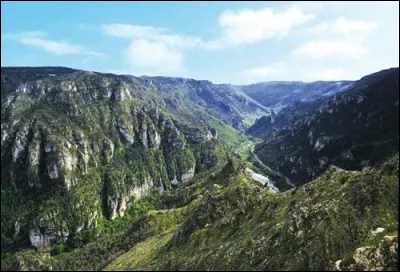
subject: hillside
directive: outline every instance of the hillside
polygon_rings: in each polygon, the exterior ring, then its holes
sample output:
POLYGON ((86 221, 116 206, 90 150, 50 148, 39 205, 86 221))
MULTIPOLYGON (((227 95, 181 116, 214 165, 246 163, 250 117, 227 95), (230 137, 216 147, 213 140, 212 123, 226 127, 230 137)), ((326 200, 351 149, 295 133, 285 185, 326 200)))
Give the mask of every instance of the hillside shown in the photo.
POLYGON ((144 214, 126 227, 124 232, 114 235, 103 231, 98 240, 73 251, 52 255, 25 250, 7 261, 6 267, 15 269, 96 270, 206 270, 336 270, 344 269, 359 270, 372 269, 395 270, 397 266, 398 178, 398 156, 379 167, 363 171, 347 171, 334 167, 312 182, 293 190, 277 194, 269 192, 252 183, 240 163, 230 160, 226 166, 181 185, 174 193, 164 191, 156 202, 156 209, 144 214), (367 249, 375 250, 380 248, 372 258, 367 249))
POLYGON ((284 109, 278 113, 258 119, 254 125, 246 131, 250 134, 265 140, 255 147, 255 152, 261 160, 272 168, 281 172, 297 184, 302 184, 318 176, 331 164, 350 170, 362 169, 364 167, 378 164, 399 150, 399 68, 392 68, 364 77, 345 91, 326 98, 321 98, 313 102, 298 102, 284 109))
POLYGON ((399 69, 393 68, 364 77, 345 90, 336 89, 334 96, 323 96, 327 89, 316 91, 309 102, 289 101, 289 105, 278 112, 272 111, 234 86, 190 79, 159 77, 139 77, 83 71, 57 67, 15 68, 4 67, 1 71, 2 84, 1 137, 1 270, 33 271, 42 270, 350 270, 393 270, 397 267, 398 187, 398 123, 399 69))
MULTIPOLYGON (((79 232, 95 228, 102 217, 112 219, 124 215, 126 210, 142 197, 166 190, 190 179, 197 173, 213 167, 226 160, 227 154, 225 148, 245 139, 240 133, 221 121, 214 119, 205 111, 199 109, 197 115, 185 114, 175 115, 184 111, 181 107, 174 110, 159 96, 155 95, 159 90, 146 80, 138 78, 127 78, 111 75, 79 71, 65 74, 61 71, 59 76, 51 76, 21 84, 2 100, 1 126, 2 222, 2 251, 18 248, 30 244, 42 250, 51 247, 56 243, 74 240, 79 232), (231 137, 227 140, 218 138, 218 133, 224 134, 224 129, 230 131, 231 137)), ((23 79, 17 79, 17 75, 4 77, 13 81, 8 86, 25 80, 25 68, 21 71, 23 79)), ((39 76, 49 72, 45 69, 39 76)), ((189 106, 191 101, 186 100, 185 104, 189 106)))

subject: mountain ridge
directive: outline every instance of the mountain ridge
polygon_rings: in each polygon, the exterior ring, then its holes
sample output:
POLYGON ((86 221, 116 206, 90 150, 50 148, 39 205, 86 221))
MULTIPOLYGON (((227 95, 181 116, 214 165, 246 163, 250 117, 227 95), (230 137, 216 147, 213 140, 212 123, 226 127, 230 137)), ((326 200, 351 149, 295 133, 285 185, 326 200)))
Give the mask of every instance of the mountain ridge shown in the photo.
POLYGON ((278 104, 262 105, 235 86, 194 80, 163 77, 140 77, 83 71, 33 68, 9 71, 2 68, 1 147, 1 261, 2 270, 275 270, 335 270, 394 269, 397 265, 398 189, 398 132, 393 125, 398 123, 398 69, 371 75, 343 90, 336 88, 310 91, 312 101, 282 100, 282 91, 273 98, 288 106, 276 112, 273 107, 278 104), (271 190, 254 179, 254 173, 259 170, 268 177, 257 174, 262 180, 277 186, 280 190, 271 190), (296 188, 283 179, 289 175, 296 188), (369 155, 376 163, 363 163, 369 155), (339 155, 347 159, 342 164, 337 159, 339 155))
POLYGON ((398 104, 399 68, 391 68, 363 77, 346 90, 329 97, 323 97, 311 102, 298 102, 284 109, 276 114, 260 118, 247 132, 254 136, 263 138, 265 142, 256 146, 256 152, 263 160, 277 170, 281 170, 287 175, 301 183, 309 180, 332 163, 351 169, 360 169, 360 162, 366 160, 376 162, 379 158, 384 159, 387 154, 398 151, 398 125, 399 121, 398 104), (378 147, 374 147, 374 143, 382 145, 382 155, 378 154, 378 147), (388 139, 388 143, 379 139, 382 139, 388 139), (335 154, 343 151, 342 155, 335 154))

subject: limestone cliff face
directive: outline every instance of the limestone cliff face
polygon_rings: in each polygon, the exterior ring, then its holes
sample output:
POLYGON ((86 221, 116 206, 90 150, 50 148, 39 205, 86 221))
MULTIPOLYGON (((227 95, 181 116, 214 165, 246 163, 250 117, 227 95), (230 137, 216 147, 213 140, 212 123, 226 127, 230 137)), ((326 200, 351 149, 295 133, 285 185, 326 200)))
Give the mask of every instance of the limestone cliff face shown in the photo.
POLYGON ((55 218, 51 218, 52 216, 56 218, 57 214, 50 214, 34 222, 32 226, 29 231, 29 238, 32 245, 33 246, 39 249, 47 249, 51 247, 55 243, 61 243, 66 241, 68 237, 69 233, 65 222, 58 226, 54 225, 55 218))
POLYGON ((144 81, 130 82, 116 77, 84 72, 78 72, 63 76, 22 83, 2 101, 1 141, 2 175, 2 186, 11 194, 16 194, 15 205, 18 209, 30 211, 28 216, 22 216, 19 221, 23 231, 19 235, 29 238, 32 245, 42 249, 50 247, 55 243, 65 242, 71 234, 82 230, 96 227, 97 221, 100 217, 112 219, 124 215, 127 208, 144 196, 171 189, 173 184, 179 184, 193 178, 197 164, 201 166, 204 154, 197 152, 205 143, 211 143, 206 150, 212 150, 217 143, 208 126, 191 127, 178 120, 164 107, 149 103, 143 88, 149 88, 144 81), (24 206, 23 202, 30 203, 28 207, 24 206))

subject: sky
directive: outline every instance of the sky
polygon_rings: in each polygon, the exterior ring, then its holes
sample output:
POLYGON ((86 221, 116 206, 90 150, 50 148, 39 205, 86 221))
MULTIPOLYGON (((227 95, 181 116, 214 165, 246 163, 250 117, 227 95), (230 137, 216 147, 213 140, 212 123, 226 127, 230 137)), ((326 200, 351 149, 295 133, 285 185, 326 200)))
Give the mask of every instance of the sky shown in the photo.
POLYGON ((102 2, 45 2, 1 1, 1 66, 62 66, 91 71, 121 74, 184 77, 211 81, 215 83, 247 84, 265 81, 277 81, 356 80, 368 74, 399 65, 399 2, 348 2, 344 1, 318 2, 260 2, 205 2, 144 2, 120 2, 116 1, 102 2))

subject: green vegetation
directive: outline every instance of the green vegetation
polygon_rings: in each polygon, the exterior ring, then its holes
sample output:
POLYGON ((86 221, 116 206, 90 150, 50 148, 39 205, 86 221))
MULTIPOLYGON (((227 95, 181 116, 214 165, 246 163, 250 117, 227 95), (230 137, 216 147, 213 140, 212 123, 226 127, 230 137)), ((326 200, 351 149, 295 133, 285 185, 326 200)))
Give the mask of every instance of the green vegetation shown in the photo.
POLYGON ((285 175, 296 185, 304 184, 317 177, 331 165, 335 165, 350 170, 360 170, 366 166, 379 165, 389 157, 399 152, 399 104, 395 101, 399 101, 399 68, 392 68, 364 78, 356 82, 346 91, 311 102, 299 102, 289 107, 282 109, 277 115, 260 118, 247 132, 253 136, 265 140, 260 144, 256 145, 255 152, 262 162, 285 175))
POLYGON ((227 146, 227 148, 231 150, 238 147, 241 143, 245 142, 247 139, 244 135, 239 132, 231 127, 216 119, 212 118, 210 118, 210 122, 211 124, 216 130, 218 134, 218 138, 221 143, 227 146))
MULTIPOLYGON (((323 270, 333 270, 336 260, 343 260, 344 267, 365 267, 352 261, 357 248, 371 246, 384 252, 383 269, 393 269, 398 263, 389 250, 397 241, 399 186, 398 149, 392 148, 397 138, 374 140, 373 132, 364 143, 354 131, 354 154, 358 162, 365 154, 376 159, 371 165, 357 172, 328 165, 336 164, 335 156, 349 147, 346 141, 340 141, 313 156, 315 140, 310 144, 308 133, 310 124, 327 134, 339 127, 335 120, 345 120, 354 108, 340 104, 336 119, 325 113, 316 125, 303 107, 283 121, 262 118, 269 124, 278 124, 278 130, 268 125, 268 138, 266 142, 246 136, 234 128, 247 125, 264 112, 242 93, 228 85, 177 78, 138 78, 86 72, 63 71, 56 77, 47 78, 37 71, 35 75, 43 80, 26 84, 27 93, 13 93, 22 81, 14 76, 5 84, 7 97, 2 97, 1 204, 1 270, 323 270), (289 190, 289 183, 280 187, 287 191, 274 193, 252 181, 245 168, 249 166, 277 181, 287 182, 283 176, 263 163, 259 157, 277 170, 313 177, 311 182, 289 190), (295 132, 283 127, 289 119, 300 127, 295 132), (388 160, 386 155, 396 154, 388 160), (309 159, 299 158, 300 153, 309 159)), ((380 123, 389 133, 394 117, 387 122, 355 122, 354 128, 368 123, 375 132, 380 123)), ((368 108, 359 112, 370 112, 372 103, 362 104, 368 108)), ((373 115, 369 120, 382 120, 373 115)), ((349 169, 362 169, 351 164, 349 169)), ((36 78, 33 73, 25 78, 36 78)), ((261 125, 256 131, 264 132, 261 125)))
MULTIPOLYGON (((105 270, 176 270, 261 270, 286 269, 290 270, 331 269, 332 262, 351 254, 357 247, 375 243, 370 239, 372 230, 378 227, 385 227, 386 231, 373 239, 380 240, 383 235, 392 234, 393 228, 397 228, 398 216, 398 177, 392 173, 383 175, 380 170, 373 169, 366 172, 348 171, 333 168, 318 179, 297 189, 278 194, 273 194, 260 190, 249 181, 245 174, 240 174, 240 166, 232 177, 227 176, 229 166, 208 181, 216 185, 208 187, 203 183, 205 190, 195 191, 197 196, 188 207, 188 217, 183 223, 156 236, 148 237, 143 242, 133 245, 132 249, 107 266, 105 270), (154 247, 157 236, 161 246, 154 247)), ((186 190, 176 192, 178 196, 194 189, 189 184, 186 190)))
MULTIPOLYGON (((391 159, 384 166, 363 171, 347 171, 333 167, 316 180, 293 190, 276 194, 262 189, 252 182, 244 171, 245 164, 237 160, 229 160, 225 167, 211 170, 180 186, 174 191, 163 192, 159 197, 140 202, 127 212, 127 216, 111 221, 106 220, 99 223, 99 233, 87 244, 73 250, 69 249, 51 257, 52 269, 89 270, 93 269, 118 270, 255 270, 289 269, 287 270, 331 269, 334 261, 349 257, 357 247, 376 244, 384 235, 396 235, 395 229, 398 225, 398 201, 399 185, 395 165, 396 159, 391 159), (377 236, 371 236, 371 231, 381 226, 386 230, 377 236)), ((4 264, 14 265, 13 259, 5 259, 4 264)), ((17 253, 13 258, 28 258, 21 255, 17 253)))
POLYGON ((2 254, 16 252, 30 247, 29 233, 34 231, 40 235, 48 236, 51 242, 41 242, 42 250, 58 255, 79 248, 96 239, 103 232, 102 225, 115 232, 124 225, 129 225, 132 221, 128 211, 143 197, 156 195, 159 190, 170 190, 174 187, 171 181, 176 179, 180 184, 184 175, 196 165, 195 173, 206 170, 226 161, 226 150, 213 139, 203 139, 197 142, 191 141, 191 132, 197 129, 202 134, 206 134, 207 125, 189 126, 181 122, 189 120, 177 117, 162 101, 162 96, 153 94, 160 91, 140 80, 133 82, 135 94, 130 92, 130 85, 122 79, 83 72, 78 72, 27 84, 28 90, 33 88, 39 95, 12 93, 2 101, 2 198, 1 202, 2 216, 1 248, 2 254), (50 238, 52 233, 68 233, 68 240, 61 237, 50 238), (126 219, 120 221, 121 215, 126 219), (111 223, 109 219, 117 220, 111 223))

